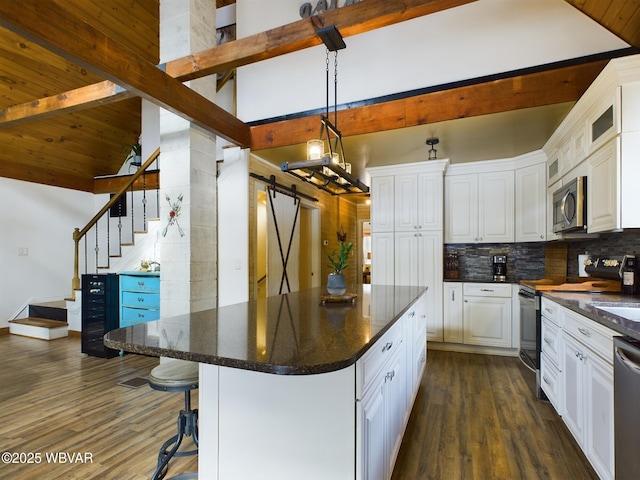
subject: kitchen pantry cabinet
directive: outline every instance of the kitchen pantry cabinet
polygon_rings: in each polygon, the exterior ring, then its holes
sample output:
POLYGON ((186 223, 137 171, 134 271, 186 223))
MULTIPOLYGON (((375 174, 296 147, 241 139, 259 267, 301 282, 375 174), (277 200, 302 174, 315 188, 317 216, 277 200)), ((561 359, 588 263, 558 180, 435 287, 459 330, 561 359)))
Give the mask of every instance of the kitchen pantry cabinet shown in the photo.
POLYGON ((514 241, 514 170, 506 170, 483 173, 473 173, 458 175, 445 175, 445 243, 506 243, 514 241))
POLYGON ((442 341, 442 310, 443 200, 443 176, 449 160, 425 162, 370 168, 371 188, 372 284, 419 285, 427 287, 427 338, 432 341, 442 341))

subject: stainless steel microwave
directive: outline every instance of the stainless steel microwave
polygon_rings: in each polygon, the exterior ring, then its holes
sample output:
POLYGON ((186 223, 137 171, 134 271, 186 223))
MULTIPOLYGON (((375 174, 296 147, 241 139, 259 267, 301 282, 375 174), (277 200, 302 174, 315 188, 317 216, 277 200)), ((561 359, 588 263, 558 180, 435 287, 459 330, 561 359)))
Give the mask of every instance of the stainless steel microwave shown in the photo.
POLYGON ((586 231, 587 227, 586 204, 586 200, 587 176, 581 176, 574 179, 554 192, 553 197, 553 229, 554 233, 562 233, 574 231, 586 231))

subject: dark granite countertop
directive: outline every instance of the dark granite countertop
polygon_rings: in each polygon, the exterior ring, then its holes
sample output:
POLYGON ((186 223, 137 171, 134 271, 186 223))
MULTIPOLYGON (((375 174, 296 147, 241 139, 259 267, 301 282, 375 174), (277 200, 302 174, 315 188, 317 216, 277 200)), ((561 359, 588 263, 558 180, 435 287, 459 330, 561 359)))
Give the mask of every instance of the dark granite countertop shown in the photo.
POLYGON ((114 330, 105 335, 104 342, 107 347, 141 354, 170 357, 199 362, 270 373, 295 375, 324 373, 341 369, 353 364, 391 326, 426 289, 425 287, 410 287, 371 285, 361 285, 347 290, 358 295, 355 304, 340 304, 320 305, 320 297, 326 294, 325 288, 316 288, 174 317, 170 317, 114 330))
POLYGON ((543 297, 546 297, 567 308, 585 316, 621 334, 640 340, 640 322, 631 321, 619 316, 597 309, 596 306, 629 306, 640 308, 640 298, 638 297, 616 293, 594 293, 572 292, 562 292, 551 291, 542 293, 543 297))

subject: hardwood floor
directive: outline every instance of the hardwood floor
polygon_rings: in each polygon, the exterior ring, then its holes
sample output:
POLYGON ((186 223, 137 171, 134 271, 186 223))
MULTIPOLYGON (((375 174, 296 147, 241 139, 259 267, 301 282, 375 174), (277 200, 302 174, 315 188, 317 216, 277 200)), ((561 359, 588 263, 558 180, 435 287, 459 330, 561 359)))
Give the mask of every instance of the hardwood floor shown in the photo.
MULTIPOLYGON (((185 406, 182 393, 166 393, 153 390, 146 385, 136 389, 116 385, 135 376, 145 376, 158 362, 157 358, 134 355, 127 355, 106 360, 80 354, 80 338, 67 337, 51 341, 45 341, 10 335, 0 335, 0 452, 23 453, 23 460, 38 461, 36 457, 26 455, 40 453, 40 463, 22 464, 0 464, 0 479, 27 480, 38 478, 49 480, 141 480, 150 478, 155 468, 158 448, 176 432, 176 421, 179 410, 185 406), (62 462, 48 463, 46 456, 57 452, 80 453, 82 459, 92 460, 86 463, 62 462)), ((197 470, 197 457, 185 457, 173 460, 169 470, 169 476, 197 470)), ((197 394, 192 394, 193 407, 197 407, 197 394)), ((191 439, 187 439, 185 450, 192 447, 191 439)))
POLYGON ((468 354, 429 350, 427 365, 394 470, 392 480, 441 479, 453 480, 576 479, 586 480, 598 478, 567 429, 550 404, 535 400, 533 392, 534 374, 526 369, 517 358, 468 354))
MULTIPOLYGON (((0 336, 0 452, 41 453, 40 464, 0 464, 0 479, 29 480, 36 478, 51 480, 139 480, 151 478, 159 446, 174 433, 176 416, 183 405, 182 394, 155 391, 146 386, 135 389, 119 386, 119 382, 147 374, 157 363, 157 358, 129 355, 106 360, 80 354, 80 339, 69 337, 48 342, 11 335, 0 336), (89 454, 92 463, 48 463, 44 455, 57 452, 89 454)), ((532 374, 513 358, 454 353, 429 350, 427 366, 394 471, 393 480, 446 479, 597 479, 595 474, 550 405, 536 401, 528 384, 532 374)), ((197 470, 197 458, 176 458, 168 475, 197 470)), ((197 407, 197 395, 193 395, 193 404, 197 407)))

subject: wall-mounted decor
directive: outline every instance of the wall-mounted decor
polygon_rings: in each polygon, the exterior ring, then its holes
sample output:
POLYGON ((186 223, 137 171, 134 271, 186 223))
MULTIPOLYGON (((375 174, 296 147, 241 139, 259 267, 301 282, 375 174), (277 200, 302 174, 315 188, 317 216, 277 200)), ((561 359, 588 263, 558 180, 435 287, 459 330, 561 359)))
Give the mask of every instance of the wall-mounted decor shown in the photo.
POLYGON ((162 232, 162 237, 166 236, 169 227, 176 225, 177 228, 181 237, 185 235, 183 230, 180 226, 178 222, 178 218, 180 214, 181 210, 181 204, 183 199, 183 195, 181 194, 178 196, 175 202, 172 202, 169 195, 167 193, 166 199, 169 204, 171 209, 169 213, 169 216, 167 224, 162 232))

